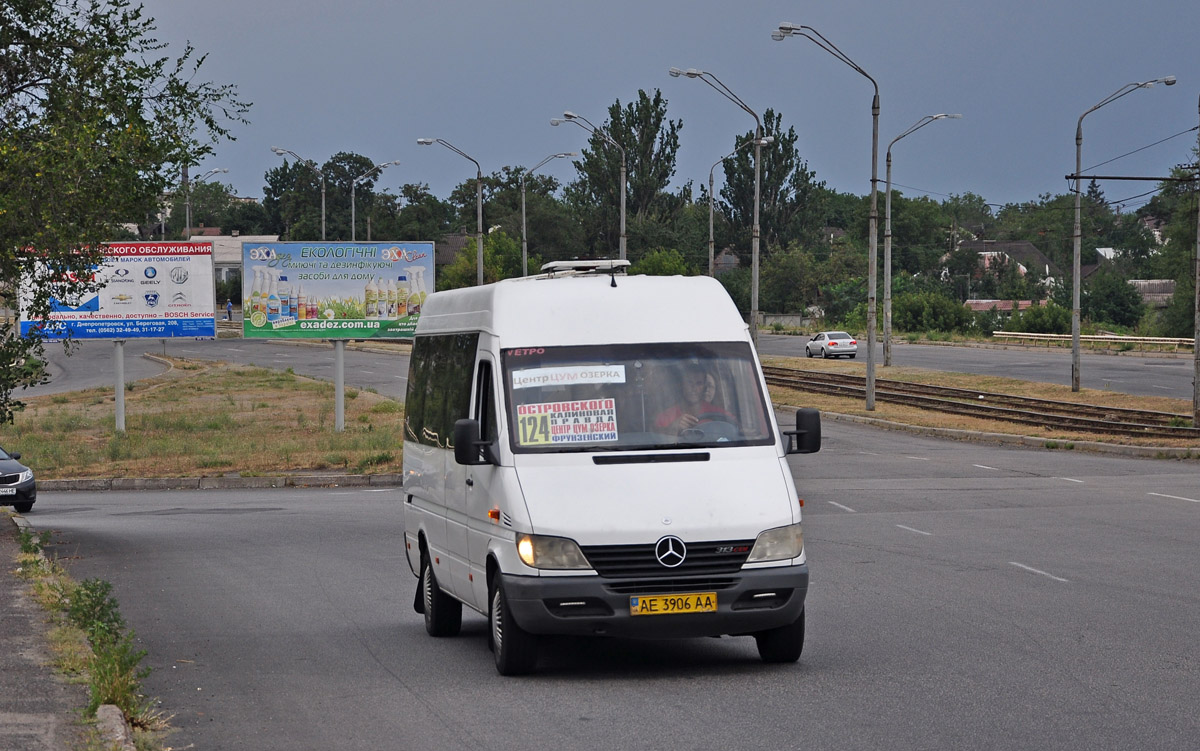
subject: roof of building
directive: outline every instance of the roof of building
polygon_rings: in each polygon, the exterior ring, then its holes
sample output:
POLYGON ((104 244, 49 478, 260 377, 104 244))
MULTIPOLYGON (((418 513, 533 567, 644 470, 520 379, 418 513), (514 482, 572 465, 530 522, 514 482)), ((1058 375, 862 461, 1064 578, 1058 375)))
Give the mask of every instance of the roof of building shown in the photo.
POLYGON ((973 250, 978 253, 1002 253, 1019 263, 1027 269, 1036 270, 1043 275, 1058 279, 1063 277, 1063 272, 1032 243, 1025 241, 1012 241, 975 240, 960 242, 959 247, 965 249, 973 250))

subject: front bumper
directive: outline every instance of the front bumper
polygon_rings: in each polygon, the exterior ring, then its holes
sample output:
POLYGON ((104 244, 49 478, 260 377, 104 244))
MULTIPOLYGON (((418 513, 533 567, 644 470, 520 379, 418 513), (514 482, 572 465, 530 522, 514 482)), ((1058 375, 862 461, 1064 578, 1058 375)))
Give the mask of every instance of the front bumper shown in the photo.
POLYGON ((0 485, 0 505, 9 505, 19 502, 32 502, 36 500, 36 480, 32 479, 15 485, 0 485), (15 493, 7 493, 8 489, 14 489, 15 493))
POLYGON ((726 577, 683 577, 667 580, 616 579, 597 576, 535 577, 501 574, 509 607, 515 620, 524 630, 537 634, 604 635, 625 637, 670 638, 749 634, 794 623, 803 611, 809 576, 806 563, 796 566, 744 569, 726 577), (630 615, 630 596, 679 593, 716 592, 718 611, 709 613, 646 615, 630 615))

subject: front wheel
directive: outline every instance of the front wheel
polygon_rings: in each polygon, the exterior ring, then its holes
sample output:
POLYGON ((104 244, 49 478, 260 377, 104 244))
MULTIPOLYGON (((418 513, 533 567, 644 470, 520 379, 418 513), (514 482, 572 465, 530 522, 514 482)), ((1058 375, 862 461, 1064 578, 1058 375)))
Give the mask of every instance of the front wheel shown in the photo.
POLYGON ((813 356, 811 349, 806 345, 805 351, 806 355, 808 358, 812 358, 813 356))
POLYGON ((456 636, 461 629, 462 611, 462 604, 442 591, 437 583, 428 554, 423 554, 422 559, 422 571, 421 584, 423 592, 423 609, 426 630, 432 637, 456 636))
POLYGON ((795 662, 800 658, 803 649, 805 629, 805 613, 804 610, 794 623, 754 634, 762 662, 773 663, 782 663, 795 662))
POLYGON ((494 658, 497 671, 504 676, 522 675, 531 672, 536 665, 538 646, 536 636, 525 631, 513 619, 499 574, 497 574, 493 587, 489 617, 494 658))
POLYGON ((18 502, 13 504, 13 507, 17 513, 23 514, 28 513, 32 510, 33 506, 33 502, 18 502))

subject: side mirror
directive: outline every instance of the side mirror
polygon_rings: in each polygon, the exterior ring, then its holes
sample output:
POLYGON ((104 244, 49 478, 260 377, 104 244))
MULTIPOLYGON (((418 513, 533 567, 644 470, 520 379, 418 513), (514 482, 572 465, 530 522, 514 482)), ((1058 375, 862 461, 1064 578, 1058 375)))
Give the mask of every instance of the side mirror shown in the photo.
POLYGON ((17 460, 21 459, 21 453, 19 452, 10 452, 9 455, 12 459, 17 460))
POLYGON ((786 454, 807 454, 819 452, 821 445, 821 428, 819 411, 813 408, 800 408, 796 414, 796 430, 783 432, 788 439, 786 450, 786 454))
POLYGON ((454 452, 455 460, 458 464, 469 465, 478 465, 497 464, 498 460, 495 453, 492 441, 482 441, 480 435, 480 427, 478 421, 470 418, 465 418, 456 421, 454 427, 454 452))

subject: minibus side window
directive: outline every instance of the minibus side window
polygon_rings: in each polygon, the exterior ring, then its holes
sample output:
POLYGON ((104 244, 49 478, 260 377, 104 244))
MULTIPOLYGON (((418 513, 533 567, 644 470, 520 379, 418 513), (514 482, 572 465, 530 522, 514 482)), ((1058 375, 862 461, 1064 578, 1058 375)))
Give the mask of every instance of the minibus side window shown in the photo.
POLYGON ((476 384, 476 401, 474 417, 480 425, 480 435, 483 440, 497 441, 498 431, 495 405, 492 366, 492 362, 482 359, 479 363, 476 384))
POLYGON ((427 445, 445 448, 451 447, 454 421, 469 416, 472 375, 478 340, 478 333, 417 337, 414 343, 410 376, 406 398, 406 438, 427 445))

